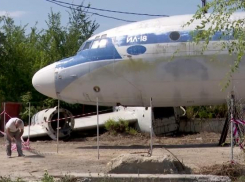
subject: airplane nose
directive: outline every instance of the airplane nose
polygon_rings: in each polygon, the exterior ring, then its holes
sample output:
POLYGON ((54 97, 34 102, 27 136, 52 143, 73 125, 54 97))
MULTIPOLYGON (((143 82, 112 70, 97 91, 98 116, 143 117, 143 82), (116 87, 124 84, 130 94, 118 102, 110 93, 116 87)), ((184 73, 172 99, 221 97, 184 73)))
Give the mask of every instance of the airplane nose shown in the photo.
POLYGON ((32 79, 32 83, 34 87, 36 90, 44 95, 49 96, 47 97, 57 98, 55 86, 55 63, 52 64, 47 66, 43 68, 34 74, 34 75, 32 79))

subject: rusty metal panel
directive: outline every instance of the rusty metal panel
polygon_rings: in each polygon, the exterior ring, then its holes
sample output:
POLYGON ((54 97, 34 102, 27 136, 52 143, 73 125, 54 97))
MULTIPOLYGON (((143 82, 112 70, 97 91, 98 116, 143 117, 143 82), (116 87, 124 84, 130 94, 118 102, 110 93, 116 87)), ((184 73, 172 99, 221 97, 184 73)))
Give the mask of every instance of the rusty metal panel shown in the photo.
MULTIPOLYGON (((5 110, 7 114, 6 113, 5 118, 6 124, 7 122, 10 118, 11 117, 19 117, 19 116, 21 109, 21 105, 20 103, 12 102, 6 102, 5 105, 5 110)), ((4 114, 2 114, 1 117, 0 126, 0 130, 3 131, 4 131, 4 114)), ((1 111, 4 111, 4 103, 2 103, 1 106, 1 111)))

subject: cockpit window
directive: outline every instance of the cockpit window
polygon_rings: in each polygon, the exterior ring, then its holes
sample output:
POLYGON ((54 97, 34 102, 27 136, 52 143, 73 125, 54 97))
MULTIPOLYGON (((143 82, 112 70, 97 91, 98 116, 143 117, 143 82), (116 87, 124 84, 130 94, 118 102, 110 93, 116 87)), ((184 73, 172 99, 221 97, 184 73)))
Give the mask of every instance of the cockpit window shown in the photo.
POLYGON ((101 39, 103 40, 95 40, 92 45, 91 48, 91 49, 104 48, 106 47, 107 41, 106 39, 101 39))
POLYGON ((84 46, 85 42, 80 46, 80 47, 78 51, 76 52, 80 52, 84 46))
POLYGON ((95 49, 99 47, 100 42, 101 41, 97 40, 93 42, 91 49, 95 49))
POLYGON ((107 39, 102 39, 100 40, 88 41, 84 43, 83 44, 79 49, 78 52, 83 51, 81 50, 91 49, 89 48, 94 49, 101 48, 105 48, 107 44, 107 39))
POLYGON ((107 34, 105 34, 100 37, 102 38, 106 38, 107 36, 107 34))
POLYGON ((91 42, 86 42, 83 48, 81 49, 84 50, 89 49, 92 42, 90 41, 91 42))
POLYGON ((101 48, 105 48, 107 43, 107 40, 106 39, 102 39, 100 42, 99 48, 100 47, 101 48))

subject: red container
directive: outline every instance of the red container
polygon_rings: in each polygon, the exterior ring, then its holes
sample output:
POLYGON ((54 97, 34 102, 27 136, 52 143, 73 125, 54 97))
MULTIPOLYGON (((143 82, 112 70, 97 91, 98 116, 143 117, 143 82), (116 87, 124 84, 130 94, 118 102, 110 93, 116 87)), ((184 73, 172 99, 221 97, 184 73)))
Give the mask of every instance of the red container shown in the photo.
MULTIPOLYGON (((5 112, 8 114, 5 114, 5 121, 6 123, 4 123, 4 114, 1 115, 0 130, 3 131, 4 131, 4 124, 6 124, 7 123, 10 118, 11 116, 11 118, 15 117, 19 117, 19 116, 21 109, 21 105, 20 103, 10 102, 5 102, 5 112)), ((2 103, 2 106, 1 111, 4 111, 4 103, 2 103)))

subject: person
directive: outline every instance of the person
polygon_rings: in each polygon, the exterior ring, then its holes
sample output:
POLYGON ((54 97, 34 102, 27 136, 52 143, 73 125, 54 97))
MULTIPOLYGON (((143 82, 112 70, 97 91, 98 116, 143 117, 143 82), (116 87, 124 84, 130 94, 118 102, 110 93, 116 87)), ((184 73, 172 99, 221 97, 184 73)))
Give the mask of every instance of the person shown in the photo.
POLYGON ((14 117, 16 118, 11 118, 7 123, 5 127, 6 131, 6 149, 7 155, 10 159, 12 153, 11 148, 11 143, 15 141, 16 142, 18 155, 20 157, 24 157, 25 155, 23 153, 22 149, 22 145, 21 136, 23 135, 24 129, 24 124, 22 120, 18 118, 14 117))

